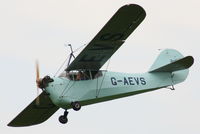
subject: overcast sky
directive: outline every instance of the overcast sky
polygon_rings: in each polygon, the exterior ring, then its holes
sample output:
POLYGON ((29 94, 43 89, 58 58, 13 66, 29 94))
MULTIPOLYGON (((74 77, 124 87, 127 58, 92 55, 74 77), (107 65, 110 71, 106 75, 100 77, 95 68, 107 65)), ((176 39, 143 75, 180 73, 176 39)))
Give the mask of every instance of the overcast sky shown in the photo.
POLYGON ((163 1, 159 0, 77 0, 70 1, 66 0, 0 0, 0 78, 1 84, 0 103, 1 107, 0 122, 0 132, 6 134, 18 134, 47 133, 51 134, 60 133, 70 133, 77 134, 81 133, 88 134, 100 134, 104 133, 113 134, 131 134, 135 133, 140 134, 200 134, 200 92, 198 83, 199 81, 200 55, 199 50, 200 36, 200 2, 197 0, 167 0, 163 1), (65 125, 59 123, 58 118, 63 112, 62 108, 56 112, 49 120, 42 124, 36 126, 21 128, 15 128, 5 126, 36 97, 35 70, 35 59, 39 59, 40 63, 41 76, 49 75, 53 76, 62 63, 67 57, 69 53, 69 49, 63 45, 71 43, 75 49, 90 42, 91 40, 118 9, 122 6, 131 3, 135 3, 141 5, 146 11, 147 15, 145 19, 137 29, 127 40, 123 45, 112 57, 109 65, 108 70, 112 71, 133 73, 146 72, 160 52, 158 49, 172 48, 176 49, 186 56, 190 55, 194 56, 195 62, 190 70, 190 74, 185 82, 175 86, 175 91, 164 89, 112 101, 92 105, 83 107, 78 113, 69 109, 69 123, 65 125))

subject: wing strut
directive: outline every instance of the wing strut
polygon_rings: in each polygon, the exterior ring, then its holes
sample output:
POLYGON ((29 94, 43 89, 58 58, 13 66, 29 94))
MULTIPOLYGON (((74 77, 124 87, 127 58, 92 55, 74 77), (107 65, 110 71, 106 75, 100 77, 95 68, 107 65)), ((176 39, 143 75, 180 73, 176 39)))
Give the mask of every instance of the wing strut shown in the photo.
POLYGON ((103 73, 103 78, 101 82, 99 89, 98 86, 98 78, 97 76, 97 80, 96 93, 96 98, 98 98, 100 91, 102 87, 102 85, 106 75, 106 74, 110 63, 111 57, 108 61, 106 68, 106 70, 104 74, 103 73))

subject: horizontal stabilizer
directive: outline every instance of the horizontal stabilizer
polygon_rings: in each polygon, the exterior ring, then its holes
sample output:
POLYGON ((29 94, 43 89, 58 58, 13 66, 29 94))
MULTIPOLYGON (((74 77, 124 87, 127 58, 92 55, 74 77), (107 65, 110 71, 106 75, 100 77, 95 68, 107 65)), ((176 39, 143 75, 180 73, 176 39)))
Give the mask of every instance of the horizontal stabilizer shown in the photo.
POLYGON ((155 69, 149 71, 150 73, 153 72, 171 72, 181 70, 187 69, 192 66, 192 65, 194 61, 193 57, 191 56, 187 56, 185 57, 175 61, 168 64, 155 69))
POLYGON ((43 93, 41 93, 39 97, 40 99, 40 104, 36 105, 36 99, 30 104, 14 119, 7 125, 9 126, 18 127, 29 126, 39 124, 45 121, 55 113, 59 108, 60 107, 55 106, 50 99, 49 96, 48 97, 44 91, 43 93))

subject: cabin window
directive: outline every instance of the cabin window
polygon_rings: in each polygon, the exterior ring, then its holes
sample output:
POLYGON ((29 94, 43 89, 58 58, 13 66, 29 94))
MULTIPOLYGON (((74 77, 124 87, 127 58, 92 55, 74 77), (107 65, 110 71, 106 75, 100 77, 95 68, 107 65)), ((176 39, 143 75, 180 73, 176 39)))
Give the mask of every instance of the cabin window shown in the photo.
POLYGON ((84 80, 88 80, 95 79, 102 76, 102 74, 103 76, 102 71, 72 71, 68 72, 64 71, 65 72, 61 73, 59 77, 65 77, 71 80, 78 81, 84 80))

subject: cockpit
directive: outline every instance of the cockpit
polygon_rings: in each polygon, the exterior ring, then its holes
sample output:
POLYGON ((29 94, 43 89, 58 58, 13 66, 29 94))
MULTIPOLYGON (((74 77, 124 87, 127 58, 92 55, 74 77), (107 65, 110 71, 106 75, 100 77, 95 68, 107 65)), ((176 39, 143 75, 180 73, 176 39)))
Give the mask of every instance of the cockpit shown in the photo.
POLYGON ((58 76, 60 77, 64 77, 69 79, 70 80, 78 81, 83 80, 90 80, 95 79, 102 76, 102 74, 103 76, 102 71, 86 71, 80 70, 82 71, 78 70, 80 71, 65 71, 58 76))

